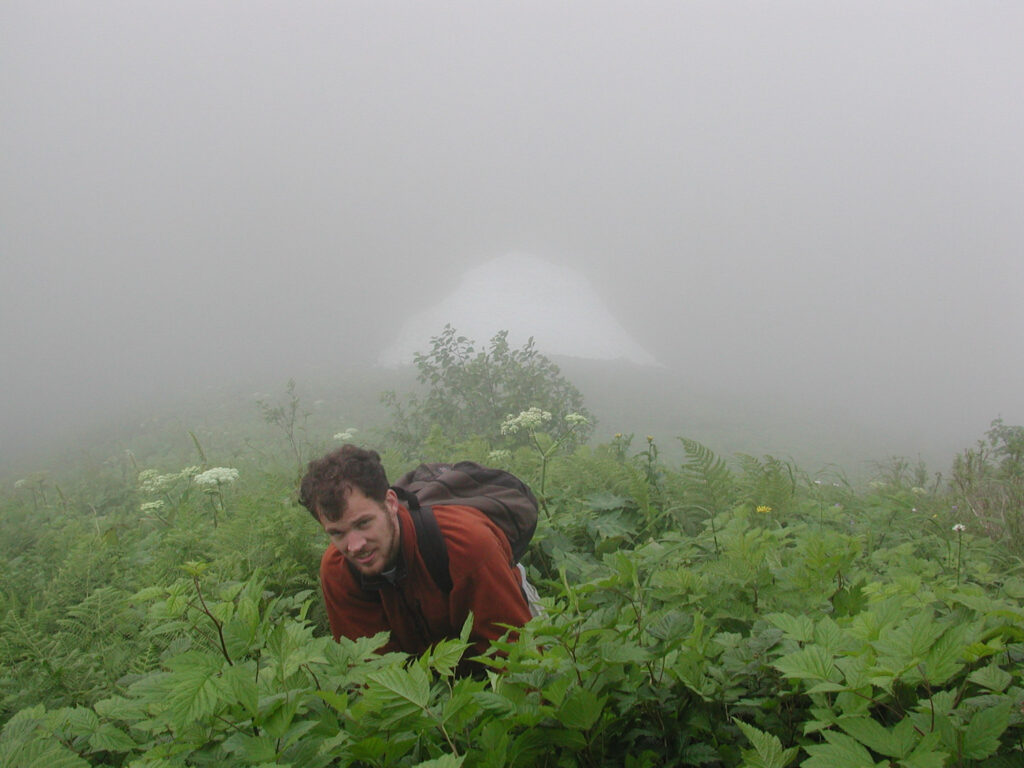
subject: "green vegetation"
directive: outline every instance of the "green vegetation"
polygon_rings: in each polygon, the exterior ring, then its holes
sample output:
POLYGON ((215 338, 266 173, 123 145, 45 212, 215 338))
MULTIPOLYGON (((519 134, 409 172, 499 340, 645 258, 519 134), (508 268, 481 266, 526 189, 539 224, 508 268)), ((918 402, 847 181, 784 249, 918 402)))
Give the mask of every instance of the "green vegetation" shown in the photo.
MULTIPOLYGON (((619 434, 606 443, 582 444, 574 438, 588 423, 568 417, 582 402, 536 399, 516 412, 493 409, 486 421, 428 436, 413 456, 397 421, 376 433, 364 425, 366 444, 380 448, 393 477, 418 460, 466 458, 501 464, 543 491, 546 513, 525 562, 549 609, 529 624, 482 679, 456 678, 453 670, 466 645, 460 638, 441 643, 422 658, 375 654, 383 637, 334 643, 328 635, 315 577, 325 540, 295 499, 295 462, 324 449, 330 441, 298 428, 306 413, 291 383, 285 407, 259 407, 273 433, 255 443, 248 434, 171 436, 157 451, 131 450, 7 482, 0 495, 0 766, 310 766, 650 766, 995 768, 1024 765, 1024 532, 1024 429, 995 422, 983 441, 957 458, 947 481, 899 459, 880 465, 874 482, 860 490, 835 473, 809 475, 793 463, 768 456, 721 457, 694 439, 681 439, 682 463, 666 464, 655 439, 619 434)), ((509 371, 532 361, 502 354, 509 371)), ((475 366, 476 353, 445 365, 475 366)), ((415 407, 438 415, 429 396, 415 407)))
MULTIPOLYGON (((518 350, 509 346, 506 330, 493 336, 485 350, 477 350, 474 341, 460 334, 448 324, 440 335, 433 338, 430 352, 414 356, 418 382, 428 388, 424 394, 412 394, 403 399, 393 391, 384 392, 383 399, 393 415, 387 438, 410 457, 436 454, 471 436, 481 439, 492 449, 509 442, 509 435, 501 427, 508 418, 533 407, 542 407, 559 423, 572 413, 588 417, 589 425, 574 429, 570 445, 585 441, 591 432, 593 419, 587 414, 580 391, 561 374, 559 367, 536 349, 532 338, 518 350)), ((528 440, 524 430, 514 442, 521 443, 528 440)))

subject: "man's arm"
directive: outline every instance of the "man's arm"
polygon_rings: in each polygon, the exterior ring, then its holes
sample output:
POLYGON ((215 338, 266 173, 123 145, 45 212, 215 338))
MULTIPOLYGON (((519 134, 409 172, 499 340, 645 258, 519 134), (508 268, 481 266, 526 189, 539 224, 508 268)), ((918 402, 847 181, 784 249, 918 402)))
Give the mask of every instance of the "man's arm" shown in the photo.
POLYGON ((461 626, 469 612, 473 612, 473 627, 469 638, 477 654, 485 652, 492 641, 501 637, 508 629, 503 625, 522 626, 531 619, 531 613, 522 592, 520 571, 511 565, 511 551, 506 537, 497 526, 479 512, 458 510, 448 514, 457 515, 460 519, 452 522, 443 508, 437 508, 435 512, 446 538, 449 556, 449 568, 453 585, 449 603, 451 623, 456 627, 461 626))

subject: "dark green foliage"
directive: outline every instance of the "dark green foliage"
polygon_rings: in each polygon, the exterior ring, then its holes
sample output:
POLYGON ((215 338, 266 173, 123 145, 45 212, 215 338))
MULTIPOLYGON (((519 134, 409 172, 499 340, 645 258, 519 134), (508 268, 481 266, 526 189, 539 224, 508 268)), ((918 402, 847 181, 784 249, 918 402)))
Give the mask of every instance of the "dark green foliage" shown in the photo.
MULTIPOLYGON (((525 561, 549 609, 506 642, 484 678, 455 678, 454 669, 466 649, 465 636, 445 641, 419 659, 375 654, 384 637, 334 643, 326 632, 315 578, 323 542, 314 522, 294 501, 293 467, 238 461, 240 481, 223 489, 218 523, 179 463, 154 474, 118 460, 102 472, 47 483, 4 497, 0 549, 0 696, 0 768, 31 766, 400 766, 404 767, 613 766, 989 768, 1024 764, 1024 572, 1011 554, 950 497, 917 485, 918 474, 901 472, 860 494, 842 483, 803 480, 791 462, 740 456, 736 472, 704 445, 684 439, 687 461, 678 472, 661 464, 653 439, 638 453, 621 436, 608 445, 580 447, 549 462, 526 444, 507 454, 508 467, 534 485, 546 471, 549 509, 525 561)), ((999 483, 1013 483, 1015 432, 997 432, 980 466, 999 483)), ((392 473, 412 466, 392 450, 385 455, 392 473)))

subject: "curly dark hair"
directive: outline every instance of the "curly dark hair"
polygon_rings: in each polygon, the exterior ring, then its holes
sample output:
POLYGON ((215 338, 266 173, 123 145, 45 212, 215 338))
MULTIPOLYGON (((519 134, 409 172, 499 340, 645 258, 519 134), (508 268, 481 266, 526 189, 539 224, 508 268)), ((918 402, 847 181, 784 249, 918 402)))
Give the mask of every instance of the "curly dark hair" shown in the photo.
POLYGON ((321 516, 331 521, 338 521, 346 511, 348 493, 353 489, 357 489, 370 499, 383 504, 389 485, 379 454, 375 451, 363 449, 351 444, 347 444, 310 463, 300 485, 299 501, 318 522, 321 516))

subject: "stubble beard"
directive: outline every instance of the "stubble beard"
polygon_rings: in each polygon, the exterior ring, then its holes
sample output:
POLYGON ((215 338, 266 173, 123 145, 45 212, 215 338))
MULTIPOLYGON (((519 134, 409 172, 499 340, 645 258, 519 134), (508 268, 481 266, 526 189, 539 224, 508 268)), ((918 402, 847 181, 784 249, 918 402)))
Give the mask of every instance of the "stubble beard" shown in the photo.
POLYGON ((396 515, 386 514, 388 540, 385 544, 382 540, 376 548, 372 562, 368 567, 353 558, 349 558, 356 569, 366 576, 379 576, 394 567, 397 562, 400 545, 399 527, 396 515))

